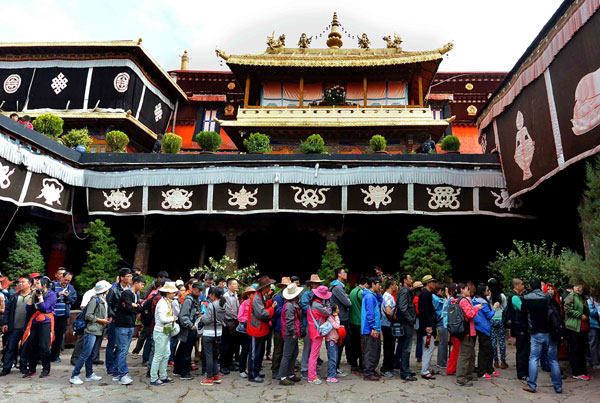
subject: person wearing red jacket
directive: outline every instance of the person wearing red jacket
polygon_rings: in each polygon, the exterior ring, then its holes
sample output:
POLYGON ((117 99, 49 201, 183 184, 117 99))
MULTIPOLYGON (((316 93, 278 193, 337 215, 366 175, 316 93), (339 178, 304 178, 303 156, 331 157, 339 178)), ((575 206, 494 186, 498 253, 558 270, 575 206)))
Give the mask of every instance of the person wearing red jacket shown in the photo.
POLYGON ((247 326, 247 333, 251 338, 248 368, 248 379, 252 382, 262 383, 264 376, 260 372, 262 361, 265 351, 265 345, 270 329, 270 320, 278 303, 267 300, 266 295, 269 293, 271 284, 275 284, 275 280, 271 280, 268 276, 263 276, 258 279, 257 291, 250 297, 247 326))

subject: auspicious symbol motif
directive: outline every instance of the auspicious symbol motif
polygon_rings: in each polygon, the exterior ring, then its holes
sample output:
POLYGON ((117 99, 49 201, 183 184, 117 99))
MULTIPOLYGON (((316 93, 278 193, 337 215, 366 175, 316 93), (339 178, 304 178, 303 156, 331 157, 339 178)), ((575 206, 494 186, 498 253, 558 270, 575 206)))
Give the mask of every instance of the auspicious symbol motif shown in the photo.
POLYGON ((192 206, 192 202, 188 199, 193 195, 193 191, 189 191, 182 189, 176 188, 170 190, 166 192, 161 192, 164 200, 161 204, 162 208, 167 209, 182 209, 189 210, 192 206))
POLYGON ((278 39, 276 41, 274 38, 274 31, 271 36, 267 36, 267 41, 266 43, 271 50, 281 49, 285 47, 285 34, 280 35, 278 39))
POLYGON ((523 172, 523 180, 526 180, 532 177, 532 173, 530 167, 533 157, 535 149, 535 142, 531 137, 526 127, 523 126, 524 118, 522 113, 518 110, 516 118, 516 126, 518 130, 516 134, 516 143, 514 159, 523 172))
POLYGON ((514 208, 514 209, 518 208, 522 206, 522 200, 518 198, 517 199, 509 200, 509 195, 506 189, 501 189, 500 195, 491 190, 491 194, 495 197, 495 205, 501 208, 510 210, 514 208))
POLYGON ((575 102, 572 123, 573 127, 572 129, 575 135, 582 135, 592 130, 600 124, 600 68, 594 72, 588 74, 582 77, 577 86, 575 92, 575 102))
POLYGON ((125 72, 121 72, 115 76, 113 83, 116 91, 122 93, 126 92, 128 89, 128 85, 130 80, 130 76, 129 74, 125 72))
POLYGON ((395 33, 394 32, 393 38, 389 35, 382 38, 387 44, 387 48, 390 48, 401 49, 400 44, 401 46, 402 41, 401 37, 395 33))
POLYGON ((62 72, 57 75, 57 76, 53 78, 51 83, 51 87, 57 95, 64 90, 67 86, 69 80, 64 76, 62 72))
POLYGON ((157 122, 161 120, 163 115, 162 105, 159 103, 154 107, 155 122, 157 122))
POLYGON ((329 188, 314 189, 308 188, 304 188, 293 186, 291 186, 291 189, 296 191, 294 198, 294 202, 301 204, 306 208, 309 204, 313 208, 317 207, 317 205, 323 205, 326 201, 326 197, 324 193, 331 189, 329 188), (301 192, 303 194, 300 196, 301 192))
POLYGON ((365 204, 370 206, 374 204, 378 210, 381 203, 384 207, 393 201, 389 195, 393 192, 394 188, 393 186, 388 192, 387 186, 375 186, 369 185, 368 192, 361 188, 360 191, 366 195, 363 200, 365 204))
POLYGON ((243 186, 240 191, 232 193, 231 189, 228 189, 228 193, 231 197, 228 200, 228 204, 231 206, 238 206, 239 210, 247 209, 247 206, 255 206, 257 203, 257 198, 255 197, 258 192, 258 188, 252 192, 248 192, 243 186))
POLYGON ((225 115, 228 116, 233 116, 235 109, 236 108, 232 105, 227 105, 224 109, 225 115))
POLYGON ((475 116, 477 113, 477 107, 475 105, 471 105, 467 107, 467 110, 468 116, 475 116))
POLYGON ((363 33, 361 37, 359 38, 358 39, 358 44, 359 48, 365 49, 369 49, 371 43, 366 33, 363 33))
POLYGON ((134 192, 132 191, 128 197, 123 189, 123 191, 116 189, 118 190, 111 190, 108 196, 103 190, 102 192, 105 198, 104 205, 107 208, 111 208, 116 211, 120 210, 121 208, 125 210, 129 208, 131 204, 130 200, 134 192))
POLYGON ((310 37, 306 37, 308 36, 304 33, 302 33, 300 38, 298 42, 298 46, 301 48, 308 48, 312 40, 312 36, 310 37))
POLYGON ((480 146, 481 144, 482 153, 484 153, 485 155, 487 148, 487 135, 484 133, 483 132, 480 138, 480 146))
POLYGON ((6 189, 10 187, 11 183, 9 177, 14 173, 15 169, 10 170, 10 166, 7 165, 5 166, 0 163, 0 188, 2 189, 6 189))
POLYGON ((435 210, 441 208, 449 208, 456 211, 460 206, 460 201, 456 198, 460 195, 461 187, 455 191, 452 187, 448 186, 434 187, 433 193, 430 188, 426 188, 428 193, 431 197, 428 203, 429 209, 435 210))
POLYGON ((12 94, 16 92, 19 88, 21 84, 21 77, 17 74, 12 74, 7 77, 4 82, 4 91, 8 94, 12 94))
POLYGON ((54 179, 45 178, 42 182, 42 187, 40 195, 37 196, 37 198, 44 198, 44 202, 49 205, 52 206, 55 201, 59 205, 61 205, 60 200, 61 195, 64 189, 64 187, 58 180, 54 179))

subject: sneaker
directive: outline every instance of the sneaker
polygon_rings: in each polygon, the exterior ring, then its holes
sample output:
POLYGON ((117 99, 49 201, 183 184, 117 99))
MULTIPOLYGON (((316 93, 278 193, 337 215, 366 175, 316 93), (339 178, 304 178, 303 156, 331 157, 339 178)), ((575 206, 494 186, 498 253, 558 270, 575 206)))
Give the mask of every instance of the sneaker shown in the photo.
POLYGON ((190 374, 188 373, 186 374, 180 375, 180 380, 192 380, 193 378, 194 377, 190 374))
POLYGON ((502 375, 497 371, 494 371, 492 374, 492 376, 498 376, 502 375))
POLYGON ((120 376, 117 375, 112 377, 112 381, 114 381, 118 382, 120 380, 120 376))
POLYGON ((75 385, 79 385, 83 384, 83 382, 79 376, 73 376, 75 377, 71 377, 69 381, 70 383, 75 385))
POLYGON ((295 382, 288 378, 285 378, 279 381, 279 383, 280 385, 285 386, 291 386, 295 385, 295 382))
POLYGON ((242 371, 244 372, 240 372, 239 375, 242 378, 247 378, 248 376, 248 375, 246 371, 242 371))
POLYGON ((342 370, 341 369, 337 369, 336 373, 338 377, 346 377, 347 375, 347 373, 346 373, 342 370))
POLYGON ((220 384, 222 380, 220 376, 221 375, 215 375, 214 377, 213 375, 213 379, 212 377, 214 383, 219 384, 220 384))
POLYGON ((338 383, 339 381, 340 380, 334 377, 328 377, 326 380, 327 383, 338 383))
POLYGON ((386 371, 385 373, 384 371, 382 375, 387 378, 392 378, 394 376, 392 372, 386 371))
POLYGON ((259 383, 263 383, 264 382, 263 378, 257 377, 252 379, 250 378, 247 379, 251 382, 259 383))
POLYGON ((97 375, 94 373, 92 373, 92 375, 88 377, 85 378, 86 383, 87 382, 95 381, 99 381, 103 378, 102 377, 97 375))
POLYGON ((487 379, 492 379, 492 376, 486 373, 486 374, 483 375, 482 378, 487 379))
POLYGON ((22 378, 26 378, 24 379, 30 378, 38 374, 36 373, 38 372, 34 372, 28 371, 30 372, 25 373, 22 378))
POLYGON ((152 382, 150 382, 149 385, 152 386, 160 386, 164 385, 162 381, 158 380, 152 382))
POLYGON ((132 383, 133 383, 133 379, 128 375, 124 375, 119 381, 119 384, 122 385, 128 385, 132 383))
POLYGON ((43 370, 45 371, 42 371, 40 375, 39 374, 39 378, 45 378, 49 376, 51 372, 43 370))
POLYGON ((214 384, 213 379, 211 378, 205 378, 200 384, 204 386, 213 386, 214 384))
POLYGON ((318 385, 322 384, 322 381, 318 378, 317 378, 313 380, 309 380, 308 383, 311 384, 318 385))
POLYGON ((591 377, 587 375, 581 375, 577 376, 573 376, 574 379, 577 379, 587 381, 591 380, 591 377))
POLYGON ((161 379, 161 381, 163 384, 172 383, 175 381, 171 378, 168 377, 164 379, 161 379))

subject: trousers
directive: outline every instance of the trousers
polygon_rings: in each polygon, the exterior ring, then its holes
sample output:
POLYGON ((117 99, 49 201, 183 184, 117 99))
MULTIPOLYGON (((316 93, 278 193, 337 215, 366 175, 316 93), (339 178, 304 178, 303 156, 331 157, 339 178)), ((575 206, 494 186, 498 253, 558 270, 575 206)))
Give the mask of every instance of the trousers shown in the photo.
POLYGON ((364 377, 373 376, 378 365, 381 353, 381 337, 375 338, 368 334, 367 335, 363 334, 362 337, 364 345, 364 377))
POLYGON ((55 361, 59 358, 63 344, 64 339, 65 335, 68 325, 68 316, 55 316, 54 321, 54 327, 55 339, 52 345, 51 350, 51 361, 55 361))
POLYGON ((281 362, 279 368, 278 377, 281 379, 294 376, 295 362, 297 358, 299 350, 298 345, 298 338, 287 338, 283 340, 283 348, 281 362))
POLYGON ((456 378, 457 383, 461 384, 465 384, 468 382, 473 380, 473 371, 475 363, 475 351, 472 336, 463 336, 460 340, 460 345, 457 363, 456 378))
POLYGON ((36 368, 39 360, 41 360, 43 370, 49 372, 51 368, 50 362, 51 362, 50 344, 51 336, 51 323, 43 323, 39 324, 32 324, 29 337, 27 341, 29 361, 29 372, 36 372, 36 368))
POLYGON ((479 350, 477 360, 477 374, 480 378, 485 374, 491 375, 494 373, 493 362, 493 352, 491 342, 491 338, 483 332, 477 331, 477 335, 479 342, 479 350))

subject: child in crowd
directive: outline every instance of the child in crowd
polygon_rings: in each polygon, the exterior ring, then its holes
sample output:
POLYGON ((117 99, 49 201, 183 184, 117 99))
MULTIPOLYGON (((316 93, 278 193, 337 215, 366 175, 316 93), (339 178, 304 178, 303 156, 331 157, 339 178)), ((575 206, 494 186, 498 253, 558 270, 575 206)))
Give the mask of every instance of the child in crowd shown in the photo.
POLYGON ((326 381, 329 383, 336 383, 340 381, 336 377, 336 372, 338 348, 339 337, 338 330, 340 326, 339 311, 339 306, 333 304, 332 309, 332 314, 328 318, 329 323, 332 325, 332 329, 325 337, 328 362, 328 372, 326 381))

